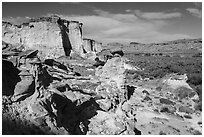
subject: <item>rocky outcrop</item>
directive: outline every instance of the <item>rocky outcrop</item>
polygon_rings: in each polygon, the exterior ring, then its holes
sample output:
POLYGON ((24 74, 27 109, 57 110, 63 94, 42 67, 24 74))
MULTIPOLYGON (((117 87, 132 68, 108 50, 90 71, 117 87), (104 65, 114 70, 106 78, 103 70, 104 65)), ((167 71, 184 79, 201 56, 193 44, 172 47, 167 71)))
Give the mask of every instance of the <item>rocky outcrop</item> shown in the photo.
POLYGON ((7 22, 3 22, 2 30, 2 40, 8 43, 15 44, 13 45, 19 44, 24 46, 26 50, 29 49, 34 49, 38 50, 41 56, 41 57, 48 58, 56 58, 64 55, 69 56, 71 52, 72 51, 77 53, 81 55, 83 53, 82 48, 83 41, 82 38, 82 23, 80 23, 76 21, 68 21, 61 19, 58 17, 43 17, 39 18, 31 19, 29 23, 24 24, 20 25, 17 26, 7 22))
POLYGON ((102 49, 102 43, 96 41, 91 39, 83 38, 83 48, 85 53, 90 52, 96 52, 97 53, 101 51, 102 49))
POLYGON ((95 41, 86 40, 81 42, 81 24, 74 21, 68 21, 55 17, 49 18, 41 18, 33 19, 28 23, 18 26, 7 23, 2 25, 6 25, 7 32, 4 36, 5 40, 13 41, 15 45, 2 42, 2 71, 3 75, 2 88, 2 126, 3 134, 40 134, 91 135, 141 135, 151 134, 156 135, 172 134, 183 135, 202 134, 202 109, 201 109, 198 95, 187 82, 188 78, 187 75, 170 74, 158 79, 143 79, 141 75, 143 70, 138 67, 134 66, 132 61, 124 57, 122 49, 99 50, 95 41), (44 42, 43 39, 48 40, 52 36, 61 37, 61 46, 49 45, 49 41, 44 42), (54 34, 53 28, 56 28, 56 32, 59 32, 59 36, 49 33, 47 29, 52 29, 54 34), (38 40, 45 45, 45 49, 35 46, 38 40), (37 27, 40 33, 43 28, 43 36, 33 30, 32 35, 29 31, 37 27), (60 51, 54 55, 55 48, 60 51), (8 28, 12 29, 10 34, 8 34, 8 28), (17 33, 19 34, 20 42, 19 44, 17 33), (36 38, 37 40, 30 38, 31 36, 36 38), (47 27, 52 24, 54 27, 47 27), (66 56, 61 56, 62 52, 66 56), (41 27, 33 25, 42 25, 41 27), (26 36, 25 32, 30 34, 26 36), (23 36, 26 37, 23 42, 23 36), (85 42, 82 47, 82 42, 85 42))

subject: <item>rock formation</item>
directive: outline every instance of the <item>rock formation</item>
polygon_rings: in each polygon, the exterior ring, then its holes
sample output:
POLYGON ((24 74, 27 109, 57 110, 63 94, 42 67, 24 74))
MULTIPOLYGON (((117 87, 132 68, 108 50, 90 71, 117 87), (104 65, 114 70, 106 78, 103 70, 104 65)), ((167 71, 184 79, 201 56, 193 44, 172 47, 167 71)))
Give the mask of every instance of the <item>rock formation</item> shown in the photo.
POLYGON ((88 39, 84 38, 83 41, 83 48, 85 53, 90 52, 96 52, 97 53, 102 51, 102 43, 96 41, 91 39, 88 39))
POLYGON ((101 49, 101 44, 89 39, 82 39, 82 24, 75 21, 68 21, 55 17, 47 17, 41 18, 33 19, 28 23, 17 26, 4 22, 3 25, 3 33, 2 52, 2 96, 2 134, 35 134, 82 135, 144 135, 151 134, 156 135, 163 134, 191 135, 198 134, 202 134, 202 109, 198 108, 199 102, 199 96, 187 82, 187 75, 169 74, 160 79, 143 79, 139 74, 144 70, 136 66, 130 64, 130 60, 124 57, 124 52, 120 49, 101 49), (138 77, 134 77, 137 73, 138 77))
POLYGON ((82 32, 82 24, 77 21, 68 21, 56 16, 53 16, 49 17, 43 17, 31 19, 29 23, 24 23, 21 25, 14 25, 8 22, 3 22, 2 30, 2 40, 8 43, 16 45, 23 45, 26 51, 28 49, 33 49, 38 50, 40 55, 46 59, 47 58, 57 58, 64 55, 69 56, 70 56, 71 52, 77 53, 78 54, 82 56, 84 55, 84 50, 87 52, 91 51, 94 52, 100 52, 101 50, 101 43, 93 41, 93 42, 89 44, 88 42, 83 43, 82 32), (88 49, 91 48, 92 46, 92 49, 88 49))

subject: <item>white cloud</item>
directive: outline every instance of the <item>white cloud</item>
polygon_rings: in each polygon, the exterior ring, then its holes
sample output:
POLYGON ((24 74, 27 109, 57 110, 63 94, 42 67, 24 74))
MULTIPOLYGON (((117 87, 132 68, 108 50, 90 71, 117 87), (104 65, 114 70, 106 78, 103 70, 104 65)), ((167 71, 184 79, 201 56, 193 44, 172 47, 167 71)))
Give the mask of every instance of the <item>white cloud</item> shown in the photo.
POLYGON ((141 18, 150 20, 157 19, 168 19, 181 17, 183 15, 179 12, 168 12, 170 13, 162 12, 143 12, 139 10, 135 10, 134 12, 136 16, 141 18))
POLYGON ((202 10, 195 8, 187 8, 186 10, 191 14, 196 17, 201 18, 202 18, 202 10))
POLYGON ((137 19, 136 15, 135 17, 134 14, 130 13, 131 14, 117 14, 109 13, 109 12, 98 9, 95 9, 94 12, 98 15, 104 17, 112 18, 118 20, 124 21, 125 23, 125 21, 128 22, 135 22, 137 19))
POLYGON ((193 16, 200 18, 202 18, 202 2, 194 2, 194 7, 193 8, 191 7, 192 8, 187 8, 186 11, 187 11, 193 16))
MULTIPOLYGON (((94 10, 97 15, 87 16, 75 15, 69 16, 65 15, 61 15, 61 17, 66 19, 69 20, 77 20, 83 23, 83 33, 84 37, 91 38, 100 41, 104 43, 113 42, 130 43, 131 41, 144 42, 142 43, 159 42, 166 41, 184 38, 190 38, 190 36, 183 34, 168 34, 159 31, 161 28, 169 26, 169 22, 165 20, 144 20, 140 18, 138 18, 132 14, 115 14, 100 10, 94 10)), ((171 15, 167 15, 170 16, 166 18, 169 18, 173 16, 171 15)))

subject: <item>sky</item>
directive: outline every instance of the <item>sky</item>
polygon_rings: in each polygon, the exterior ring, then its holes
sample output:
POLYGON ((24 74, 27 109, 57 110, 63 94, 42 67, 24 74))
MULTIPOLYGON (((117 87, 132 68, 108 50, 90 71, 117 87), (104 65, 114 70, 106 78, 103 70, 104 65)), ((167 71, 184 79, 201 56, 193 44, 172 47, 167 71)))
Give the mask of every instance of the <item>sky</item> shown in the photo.
POLYGON ((70 20, 76 20, 83 23, 83 37, 93 39, 105 43, 117 42, 125 44, 132 42, 150 43, 157 42, 161 42, 186 38, 202 38, 202 2, 81 2, 83 3, 77 2, 35 2, 2 2, 2 19, 17 24, 19 24, 30 19, 30 18, 55 14, 65 19, 70 20))

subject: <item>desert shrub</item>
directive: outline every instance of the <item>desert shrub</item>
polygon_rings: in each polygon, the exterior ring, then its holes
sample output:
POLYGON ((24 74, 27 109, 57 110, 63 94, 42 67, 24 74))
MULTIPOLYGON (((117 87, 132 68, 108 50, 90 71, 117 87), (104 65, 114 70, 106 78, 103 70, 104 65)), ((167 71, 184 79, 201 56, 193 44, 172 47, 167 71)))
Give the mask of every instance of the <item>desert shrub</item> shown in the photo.
POLYGON ((202 85, 197 85, 195 88, 195 90, 197 93, 199 97, 199 100, 202 101, 202 85))
POLYGON ((200 101, 200 102, 195 105, 194 104, 194 109, 197 110, 202 111, 202 101, 200 101))
POLYGON ((166 64, 168 65, 164 68, 167 69, 168 72, 171 73, 175 73, 184 74, 185 72, 185 70, 177 64, 172 64, 174 63, 170 64, 166 64))
POLYGON ((195 54, 191 57, 202 57, 202 53, 196 53, 198 54, 195 54))
POLYGON ((144 68, 145 77, 151 77, 160 78, 166 75, 166 74, 175 73, 182 74, 186 73, 188 76, 189 80, 187 81, 189 84, 193 84, 194 86, 201 85, 202 83, 202 58, 198 57, 200 58, 184 57, 185 58, 177 57, 173 57, 153 56, 137 56, 133 54, 126 54, 124 55, 134 62, 133 63, 133 64, 141 68, 144 68))
POLYGON ((167 135, 164 131, 160 131, 159 134, 160 135, 167 135))
POLYGON ((202 85, 202 75, 199 73, 191 73, 193 74, 188 74, 188 81, 187 82, 192 84, 195 85, 202 85))
POLYGON ((161 91, 162 89, 162 87, 158 86, 160 87, 156 87, 157 92, 158 91, 161 91))
POLYGON ((147 56, 151 56, 151 54, 150 53, 146 53, 143 55, 147 56))

